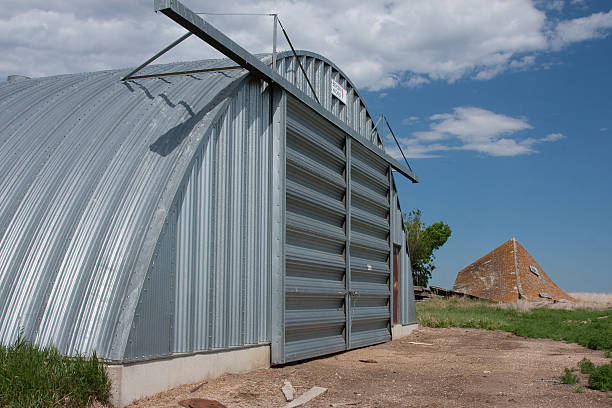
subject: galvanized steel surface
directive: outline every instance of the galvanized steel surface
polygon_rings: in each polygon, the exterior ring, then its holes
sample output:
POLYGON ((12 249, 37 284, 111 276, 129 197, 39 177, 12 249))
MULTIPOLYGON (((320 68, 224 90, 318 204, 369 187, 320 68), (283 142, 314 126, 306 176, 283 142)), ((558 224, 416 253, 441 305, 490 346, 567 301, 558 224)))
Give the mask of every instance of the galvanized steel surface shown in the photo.
MULTIPOLYGON (((284 143, 284 135, 271 141, 271 116, 279 133, 284 131, 284 104, 277 105, 272 116, 269 91, 258 80, 247 80, 244 70, 119 82, 128 69, 20 81, 0 85, 0 342, 9 344, 20 332, 41 344, 55 344, 63 354, 88 353, 95 349, 101 357, 122 361, 271 342, 271 271, 282 271, 288 295, 282 313, 287 332, 287 357, 295 359, 389 339, 389 248, 390 244, 388 164, 356 142, 350 150, 350 217, 346 218, 346 134, 306 109, 288 124, 286 163, 287 231, 269 230, 285 223, 278 191, 284 193, 284 143), (347 346, 345 338, 347 287, 360 295, 349 298, 353 311, 348 328, 356 332, 347 346), (347 218, 351 228, 350 286, 344 284, 347 218), (286 251, 287 277, 277 263, 284 260, 286 251), (274 240, 286 241, 280 249, 274 240)), ((328 61, 310 53, 300 52, 308 72, 319 74, 313 81, 327 109, 365 137, 372 134, 372 123, 365 105, 346 77, 328 61), (331 77, 349 90, 348 104, 344 107, 329 91, 331 77)), ((232 66, 230 60, 147 66, 143 74, 232 66)), ((279 71, 291 76, 292 56, 279 56, 279 71)), ((374 132, 370 140, 380 149, 380 141, 374 132)))
MULTIPOLYGON (((365 103, 352 81, 331 61, 317 54, 307 51, 297 50, 296 53, 316 92, 322 106, 328 110, 367 140, 382 150, 384 150, 378 130, 373 127, 374 123, 365 103), (347 103, 345 104, 337 98, 332 96, 331 87, 332 80, 340 84, 347 92, 347 103)), ((277 72, 305 93, 312 97, 312 92, 292 52, 287 51, 277 54, 277 72)))
POLYGON ((402 231, 401 261, 400 290, 400 317, 402 325, 412 324, 417 322, 413 278, 407 242, 405 238, 406 234, 405 231, 402 231))
POLYGON ((268 176, 270 124, 270 94, 258 80, 246 81, 239 87, 222 115, 209 129, 181 188, 168 218, 157 255, 148 274, 145 288, 142 293, 126 351, 125 359, 135 359, 179 353, 186 353, 269 342, 268 318, 270 281, 268 255, 268 231, 269 223, 268 200, 268 176))
POLYGON ((285 311, 284 354, 276 363, 296 360, 389 340, 390 298, 389 250, 390 246, 388 164, 357 143, 347 143, 349 136, 327 123, 299 101, 289 97, 287 112, 286 222, 285 311))
MULTIPOLYGON (((131 311, 125 309, 126 289, 159 199, 178 158, 190 140, 189 133, 209 110, 215 96, 246 75, 244 70, 123 83, 119 80, 128 70, 116 70, 10 82, 0 85, 0 341, 6 344, 15 339, 19 332, 41 344, 54 344, 65 354, 88 353, 95 349, 102 357, 119 358, 124 350, 117 350, 115 338, 118 318, 131 311)), ((146 73, 227 66, 231 60, 172 64, 146 68, 146 73)))

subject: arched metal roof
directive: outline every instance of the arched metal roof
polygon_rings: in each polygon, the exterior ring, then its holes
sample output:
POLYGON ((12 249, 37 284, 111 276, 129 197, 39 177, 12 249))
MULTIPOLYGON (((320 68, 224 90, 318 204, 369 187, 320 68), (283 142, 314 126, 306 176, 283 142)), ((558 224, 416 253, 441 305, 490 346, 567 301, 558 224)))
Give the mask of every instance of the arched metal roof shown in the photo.
MULTIPOLYGON (((130 70, 122 69, 0 83, 0 343, 11 343, 19 332, 41 344, 54 344, 64 354, 88 353, 95 349, 104 358, 121 359, 144 278, 173 198, 203 134, 231 97, 233 90, 250 74, 244 69, 143 79, 126 82, 119 81, 130 70)), ((345 112, 333 103, 331 96, 323 101, 327 109, 364 135, 372 135, 372 120, 354 84, 330 61, 314 53, 299 51, 298 58, 311 58, 313 75, 331 66, 332 74, 352 91, 352 107, 345 112)), ((146 67, 140 74, 154 74, 235 66, 231 60, 208 60, 146 67)), ((292 53, 280 53, 279 66, 295 57, 292 53)), ((323 91, 326 83, 321 76, 317 86, 323 91)), ((369 140, 380 149, 379 139, 375 136, 369 140)), ((299 87, 299 75, 293 75, 294 84, 299 87)))
MULTIPOLYGON (((9 343, 21 332, 40 343, 54 343, 63 353, 88 352, 95 348, 102 356, 110 356, 116 326, 131 294, 127 292, 138 265, 152 220, 162 209, 158 205, 178 162, 188 153, 196 139, 194 135, 222 100, 229 96, 232 86, 248 75, 245 69, 157 79, 145 79, 124 83, 119 80, 128 70, 113 70, 10 82, 0 85, 0 342, 9 343)), ((166 72, 233 65, 230 60, 172 64, 147 68, 149 72, 166 72)))
MULTIPOLYGON (((354 83, 337 65, 325 57, 309 51, 301 50, 296 50, 296 54, 305 70, 313 86, 322 105, 373 145, 384 151, 382 139, 374 126, 375 122, 370 113, 365 102, 354 83), (347 101, 345 105, 331 95, 331 80, 335 81, 344 87, 347 93, 347 101)), ((285 51, 277 54, 277 72, 309 96, 313 97, 312 92, 305 79, 296 61, 292 51, 285 51)), ((271 66, 271 57, 266 60, 271 66)))

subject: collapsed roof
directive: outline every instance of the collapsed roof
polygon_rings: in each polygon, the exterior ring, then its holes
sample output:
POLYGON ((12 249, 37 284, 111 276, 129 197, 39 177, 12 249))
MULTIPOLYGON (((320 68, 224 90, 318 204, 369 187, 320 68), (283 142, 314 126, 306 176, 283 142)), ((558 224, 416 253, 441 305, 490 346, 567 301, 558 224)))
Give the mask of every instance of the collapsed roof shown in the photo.
POLYGON ((531 255, 516 239, 512 238, 459 272, 454 285, 454 290, 460 292, 500 302, 513 302, 519 299, 536 300, 558 300, 576 301, 555 284, 531 255))

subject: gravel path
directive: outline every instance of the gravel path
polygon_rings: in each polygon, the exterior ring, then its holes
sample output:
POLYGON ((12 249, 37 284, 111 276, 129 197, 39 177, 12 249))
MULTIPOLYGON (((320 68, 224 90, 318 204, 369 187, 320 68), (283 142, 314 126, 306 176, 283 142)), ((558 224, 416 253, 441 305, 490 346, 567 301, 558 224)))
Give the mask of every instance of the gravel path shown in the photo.
MULTIPOLYGON (((612 395, 584 388, 584 393, 576 393, 577 385, 562 385, 558 380, 565 367, 574 368, 582 358, 587 357, 597 364, 609 362, 601 352, 593 351, 577 345, 548 340, 521 338, 505 332, 468 329, 436 329, 422 328, 404 339, 291 365, 275 368, 258 370, 243 374, 226 375, 207 382, 195 391, 191 392, 198 384, 183 386, 134 403, 129 407, 178 407, 178 401, 189 398, 205 398, 217 400, 229 407, 282 407, 286 404, 281 390, 284 380, 289 380, 295 388, 297 397, 313 386, 327 387, 329 391, 304 405, 308 407, 473 407, 479 406, 576 408, 581 407, 612 407, 612 395), (410 342, 428 343, 432 345, 414 344, 410 342), (359 360, 373 360, 376 362, 363 362, 359 360)), ((581 383, 586 385, 586 377, 581 375, 581 383)))

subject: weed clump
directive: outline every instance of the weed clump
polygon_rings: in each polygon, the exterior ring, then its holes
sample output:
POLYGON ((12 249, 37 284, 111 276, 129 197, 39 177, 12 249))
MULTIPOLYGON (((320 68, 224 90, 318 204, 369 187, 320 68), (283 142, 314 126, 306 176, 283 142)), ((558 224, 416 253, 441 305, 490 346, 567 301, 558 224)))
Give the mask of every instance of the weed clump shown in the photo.
POLYGON ((105 364, 95 355, 95 351, 91 357, 78 356, 72 357, 61 356, 55 347, 42 347, 35 345, 19 336, 13 344, 7 347, 0 345, 0 407, 26 408, 51 407, 83 407, 96 400, 102 403, 107 403, 110 395, 110 381, 106 373, 105 364))
POLYGON ((588 383, 590 388, 605 392, 612 391, 612 364, 608 364, 604 365, 595 367, 594 371, 590 375, 588 383))
POLYGON ((580 381, 579 380, 578 376, 574 375, 570 369, 566 368, 565 367, 565 372, 563 376, 560 379, 563 384, 568 384, 572 385, 576 384, 580 381))
POLYGON ((586 358, 583 358, 583 360, 579 362, 579 366, 581 374, 591 374, 595 371, 596 367, 595 364, 586 358))

